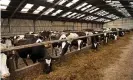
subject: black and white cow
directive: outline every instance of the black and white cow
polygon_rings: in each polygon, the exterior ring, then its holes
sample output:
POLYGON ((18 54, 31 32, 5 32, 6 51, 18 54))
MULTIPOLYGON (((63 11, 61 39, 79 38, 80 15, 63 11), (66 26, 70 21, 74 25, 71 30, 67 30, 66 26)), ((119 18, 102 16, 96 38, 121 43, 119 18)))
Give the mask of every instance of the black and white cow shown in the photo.
MULTIPOLYGON (((32 63, 36 63, 38 60, 39 62, 43 60, 44 62, 45 60, 45 64, 46 63, 48 67, 45 68, 46 70, 45 69, 46 73, 47 73, 51 72, 51 68, 47 70, 48 69, 46 68, 51 67, 51 58, 49 56, 45 46, 43 45, 39 45, 41 46, 38 46, 26 48, 20 49, 15 51, 19 54, 17 55, 22 58, 25 64, 28 65, 26 61, 26 57, 27 59, 29 55, 29 58, 34 62, 32 63)), ((29 44, 38 43, 43 41, 43 38, 40 36, 33 36, 31 39, 31 36, 27 38, 25 38, 25 35, 23 35, 24 37, 20 39, 20 37, 15 38, 14 41, 14 46, 17 46, 29 44)), ((18 66, 18 57, 15 57, 16 59, 15 60, 17 69, 18 68, 17 64, 18 66)))
POLYGON ((49 31, 43 31, 39 32, 39 35, 44 36, 42 37, 46 40, 50 40, 50 36, 51 32, 49 31))
POLYGON ((0 63, 1 65, 0 70, 0 74, 1 78, 4 78, 2 79, 9 77, 10 75, 9 69, 6 62, 7 62, 7 55, 3 53, 0 54, 0 60, 1 58, 0 63))
MULTIPOLYGON (((52 44, 53 49, 54 47, 54 52, 57 57, 59 53, 60 56, 62 56, 67 52, 69 44, 67 41, 60 41, 62 42, 57 42, 52 44)), ((52 32, 50 36, 50 39, 53 40, 59 40, 66 39, 66 34, 65 33, 53 32, 52 32)))
MULTIPOLYGON (((45 59, 45 61, 48 65, 48 67, 51 67, 50 63, 51 64, 51 59, 49 60, 48 58, 47 60, 48 53, 45 46, 43 45, 39 45, 41 46, 37 46, 25 48, 18 50, 17 51, 17 52, 21 58, 22 58, 26 65, 28 65, 26 61, 26 58, 30 57, 29 58, 34 62, 32 63, 36 63, 37 61, 41 62, 40 61, 45 59), (50 61, 49 63, 46 62, 50 61)), ((16 46, 28 44, 39 43, 43 41, 43 37, 39 36, 34 36, 32 37, 31 35, 29 39, 29 37, 24 39, 22 39, 16 42, 15 45, 16 46)), ((49 71, 50 73, 50 70, 49 71)))
POLYGON ((81 50, 81 47, 83 47, 87 45, 87 38, 85 37, 86 38, 75 39, 73 38, 77 38, 82 36, 86 36, 88 35, 84 32, 69 32, 71 33, 67 34, 68 43, 70 44, 70 47, 75 46, 77 47, 77 50, 81 50))
POLYGON ((95 33, 95 31, 93 32, 94 36, 91 36, 92 49, 96 49, 97 51, 98 47, 99 43, 100 43, 100 39, 99 35, 94 35, 99 33, 96 31, 95 33))
POLYGON ((125 33, 124 29, 120 28, 118 28, 119 36, 122 37, 126 34, 125 33))
POLYGON ((103 31, 105 32, 109 32, 108 37, 108 39, 115 40, 117 40, 118 36, 118 32, 117 28, 106 28, 108 29, 104 28, 107 29, 103 31))
POLYGON ((109 40, 109 35, 110 35, 108 31, 103 31, 100 33, 104 33, 100 35, 101 42, 102 40, 104 44, 107 44, 109 40))
POLYGON ((102 35, 96 35, 94 34, 102 33, 102 31, 95 31, 92 29, 87 29, 84 31, 88 31, 86 33, 89 35, 94 35, 96 36, 91 36, 91 41, 92 49, 96 49, 97 50, 98 49, 98 45, 100 45, 100 43, 103 37, 102 35))
MULTIPOLYGON (((81 50, 81 48, 88 45, 87 43, 87 39, 89 38, 84 37, 86 38, 80 38, 78 37, 91 35, 94 33, 90 32, 84 31, 86 32, 70 32, 62 34, 59 40, 64 39, 68 39, 67 43, 69 44, 69 45, 65 47, 69 47, 65 49, 70 49, 71 52, 71 47, 75 46, 76 48, 77 46, 77 50, 81 50), (74 39, 75 38, 77 39, 74 39)), ((93 42, 94 42, 94 41, 93 40, 93 42)), ((65 43, 64 42, 64 44, 65 44, 65 43)))
POLYGON ((113 28, 112 27, 111 32, 112 30, 111 37, 113 40, 117 40, 118 38, 118 32, 116 31, 119 31, 115 28, 113 28))
MULTIPOLYGON (((7 63, 7 59, 11 58, 14 54, 13 52, 13 54, 9 54, 9 52, 1 52, 0 55, 0 67, 1 65, 0 70, 0 75, 2 79, 9 77, 10 75, 9 69, 7 63)), ((4 49, 9 48, 13 46, 12 44, 12 40, 11 42, 10 38, 2 38, 1 41, 0 46, 1 44, 1 50, 4 49)))
MULTIPOLYGON (((63 45, 62 48, 62 52, 64 53, 60 53, 64 55, 69 48, 71 52, 71 47, 75 46, 76 48, 77 46, 77 50, 81 50, 81 48, 88 45, 87 42, 87 38, 86 37, 84 38, 80 38, 78 37, 85 36, 96 34, 96 33, 86 31, 84 32, 66 32, 60 36, 59 40, 64 39, 69 39, 61 44, 63 45), (76 38, 78 39, 73 39, 76 38)), ((92 36, 91 39, 92 47, 93 49, 97 49, 98 48, 98 44, 100 41, 99 37, 97 34, 96 36, 92 36)))
POLYGON ((52 44, 53 47, 59 49, 57 48, 61 48, 59 50, 61 51, 58 51, 61 56, 63 56, 69 49, 71 52, 71 47, 74 46, 76 46, 78 49, 79 51, 81 48, 81 46, 87 45, 85 44, 87 41, 88 40, 84 38, 80 39, 75 39, 73 38, 77 38, 81 36, 85 36, 86 34, 83 32, 68 32, 64 31, 66 32, 56 33, 52 33, 51 36, 51 40, 57 40, 68 39, 68 41, 64 41, 58 42, 52 44))

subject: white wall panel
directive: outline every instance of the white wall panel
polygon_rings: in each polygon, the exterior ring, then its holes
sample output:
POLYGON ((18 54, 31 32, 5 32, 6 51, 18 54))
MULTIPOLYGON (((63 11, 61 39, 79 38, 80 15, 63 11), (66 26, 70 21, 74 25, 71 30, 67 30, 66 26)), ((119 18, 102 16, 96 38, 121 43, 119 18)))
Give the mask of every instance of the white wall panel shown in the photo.
POLYGON ((51 30, 62 31, 64 30, 64 26, 63 28, 64 24, 65 23, 58 21, 54 21, 52 24, 51 30))
POLYGON ((92 23, 88 23, 88 29, 92 29, 92 23))
POLYGON ((67 30, 73 30, 73 23, 71 22, 66 22, 65 25, 67 28, 67 30))
POLYGON ((1 33, 8 33, 9 31, 8 19, 1 19, 1 33))
POLYGON ((82 26, 81 23, 77 23, 77 28, 78 30, 82 30, 81 27, 82 26))
MULTIPOLYGON (((35 21, 35 31, 37 32, 45 30, 49 31, 47 30, 54 30, 58 31, 67 30, 78 30, 87 29, 87 23, 82 23, 82 29, 81 27, 81 23, 77 22, 69 22, 53 21, 54 22, 42 20, 39 20, 35 21)), ((8 19, 1 19, 1 25, 2 23, 1 28, 1 30, 2 34, 6 35, 7 33, 7 35, 12 34, 23 34, 30 31, 34 31, 34 25, 33 20, 16 19, 12 19, 10 22, 10 33, 9 30, 8 19)), ((92 28, 92 24, 90 23, 88 23, 88 28, 92 28)))
POLYGON ((82 23, 82 30, 85 29, 87 29, 87 23, 82 23))
POLYGON ((25 26, 23 27, 27 26, 29 27, 29 26, 33 27, 33 20, 29 20, 19 19, 13 19, 10 21, 10 25, 13 26, 19 26, 17 27, 21 26, 25 26))
POLYGON ((115 20, 115 21, 104 24, 104 27, 115 28, 124 28, 128 29, 133 28, 133 19, 127 18, 123 18, 121 19, 115 20))

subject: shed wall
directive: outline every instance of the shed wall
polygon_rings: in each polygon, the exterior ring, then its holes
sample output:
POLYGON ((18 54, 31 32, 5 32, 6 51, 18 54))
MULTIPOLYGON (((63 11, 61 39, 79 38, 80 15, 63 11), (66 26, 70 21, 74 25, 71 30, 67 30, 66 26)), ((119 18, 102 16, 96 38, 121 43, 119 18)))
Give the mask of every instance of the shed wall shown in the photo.
POLYGON ((113 28, 122 28, 129 29, 133 28, 133 19, 129 18, 123 18, 118 20, 117 20, 107 23, 103 25, 104 27, 113 28))
MULTIPOLYGON (((68 22, 54 21, 50 22, 52 21, 39 20, 35 21, 31 20, 17 19, 13 19, 9 21, 8 19, 1 19, 1 31, 2 35, 10 35, 23 34, 30 31, 37 32, 45 30, 55 30, 53 31, 57 30, 55 31, 71 30, 76 30, 91 29, 92 27, 92 23, 86 23, 72 22, 68 22)), ((96 27, 96 25, 103 25, 101 24, 94 24, 93 22, 94 27, 93 25, 93 29, 97 28, 96 27)))

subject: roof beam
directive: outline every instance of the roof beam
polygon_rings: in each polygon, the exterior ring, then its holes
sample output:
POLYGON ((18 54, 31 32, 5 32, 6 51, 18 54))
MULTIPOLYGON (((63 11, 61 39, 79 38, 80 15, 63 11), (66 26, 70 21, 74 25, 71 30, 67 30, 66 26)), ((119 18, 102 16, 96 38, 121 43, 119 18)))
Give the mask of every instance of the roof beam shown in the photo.
POLYGON ((126 2, 126 6, 125 4, 125 1, 120 1, 121 3, 131 16, 133 17, 133 15, 131 11, 129 10, 133 10, 130 6, 129 8, 130 3, 129 5, 130 1, 131 0, 127 0, 126 2))
MULTIPOLYGON (((115 9, 117 8, 110 6, 112 5, 107 5, 109 4, 102 0, 98 1, 102 3, 100 6, 103 10, 104 8, 104 10, 116 15, 116 16, 123 17, 125 16, 120 12, 117 10, 115 9)), ((111 0, 114 1, 121 1, 119 0, 111 0)), ((98 5, 98 4, 97 3, 97 5, 98 5)))
MULTIPOLYGON (((75 10, 76 7, 86 2, 88 2, 88 0, 80 0, 80 1, 76 3, 78 4, 74 4, 76 5, 72 8, 64 10, 66 11, 62 13, 58 16, 57 17, 57 18, 61 18, 61 14, 62 15, 68 12, 75 10)), ((80 21, 84 21, 85 20, 77 19, 80 21)), ((84 13, 86 15, 88 16, 88 13, 84 13)), ((67 19, 67 21, 71 20, 73 19, 67 19)), ((80 12, 78 13, 82 13, 84 12, 79 11, 80 12)), ((75 11, 75 12, 79 12, 77 11, 75 11)), ((88 20, 87 22, 89 22, 88 20)))
MULTIPOLYGON (((76 4, 73 8, 67 9, 66 8, 65 12, 60 14, 57 18, 58 18, 62 17, 60 16, 68 12, 73 11, 78 13, 85 14, 87 16, 92 15, 90 16, 95 16, 99 18, 103 18, 111 20, 113 20, 113 19, 102 16, 101 16, 94 14, 93 13, 95 12, 91 13, 84 12, 77 10, 74 9, 77 7, 77 6, 82 4, 86 2, 88 3, 88 0, 87 0, 80 2, 76 4)), ((78 19, 81 20, 81 19, 82 18, 78 19)), ((91 4, 91 3, 90 2, 90 4, 91 4)), ((68 18, 68 20, 69 20, 69 19, 68 18)), ((70 20, 71 20, 71 19, 70 18, 70 20)))
POLYGON ((18 6, 14 11, 9 18, 10 20, 12 18, 17 11, 23 4, 26 0, 22 0, 18 6))
POLYGON ((81 0, 75 4, 76 5, 71 8, 65 10, 56 18, 60 18, 61 16, 62 15, 66 13, 74 10, 77 6, 82 4, 88 1, 89 0, 81 0))
MULTIPOLYGON (((51 7, 51 8, 56 6, 56 4, 57 6, 59 2, 63 0, 60 0, 58 1, 52 6, 51 7)), ((37 20, 42 16, 44 12, 40 14, 35 20, 37 20)))
MULTIPOLYGON (((101 16, 94 14, 89 13, 76 10, 77 11, 73 11, 78 13, 85 14, 87 16, 94 16, 100 18, 108 19, 112 21, 113 19, 105 17, 106 16, 101 16)), ((82 18, 77 19, 80 20, 82 20, 82 18)), ((85 16, 84 15, 84 17, 85 17, 85 16)), ((71 20, 71 19, 70 18, 70 20, 71 20)), ((94 20, 95 20, 95 19, 94 18, 94 20)), ((93 20, 92 19, 92 21, 93 21, 93 20)))

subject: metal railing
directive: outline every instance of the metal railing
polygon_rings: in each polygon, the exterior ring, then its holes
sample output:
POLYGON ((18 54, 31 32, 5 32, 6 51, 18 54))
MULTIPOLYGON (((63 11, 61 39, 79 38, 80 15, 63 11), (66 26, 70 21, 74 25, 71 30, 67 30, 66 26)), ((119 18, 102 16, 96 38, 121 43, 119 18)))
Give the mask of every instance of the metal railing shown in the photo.
MULTIPOLYGON (((1 50, 1 52, 4 52, 16 50, 25 48, 38 46, 43 45, 48 45, 54 43, 55 43, 63 41, 67 41, 71 39, 61 39, 63 40, 58 40, 46 41, 38 43, 28 44, 26 45, 16 46, 4 49, 1 50)), ((71 40, 83 38, 87 38, 93 36, 104 34, 105 33, 97 33, 99 34, 95 34, 86 36, 82 36, 77 38, 74 38, 71 40)), ((118 31, 115 31, 111 32, 105 32, 107 33, 111 33, 116 32, 118 31)))

